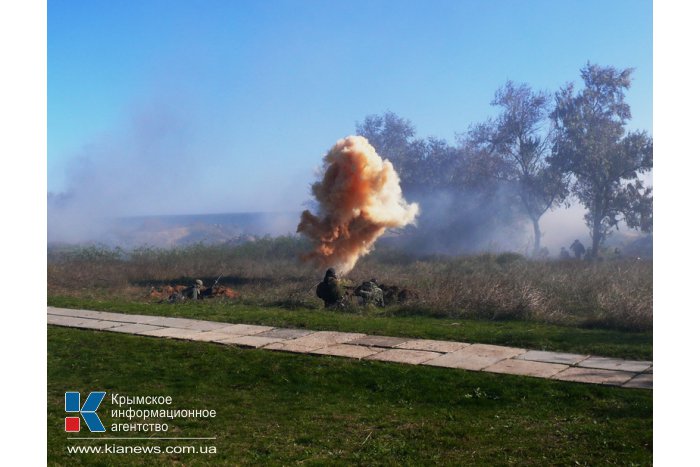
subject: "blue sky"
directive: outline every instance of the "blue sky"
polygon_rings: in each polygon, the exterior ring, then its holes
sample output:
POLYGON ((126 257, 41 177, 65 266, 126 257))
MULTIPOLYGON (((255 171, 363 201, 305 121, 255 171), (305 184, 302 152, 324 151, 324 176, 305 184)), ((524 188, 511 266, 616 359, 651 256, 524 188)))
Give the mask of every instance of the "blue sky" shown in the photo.
POLYGON ((493 114, 489 103, 495 90, 509 79, 553 91, 568 81, 579 83, 579 69, 587 62, 637 69, 628 98, 633 114, 631 127, 652 131, 652 1, 481 0, 477 1, 172 1, 48 1, 48 187, 50 192, 76 192, 108 207, 137 194, 121 211, 134 214, 298 210, 306 197, 322 154, 338 139, 354 132, 355 123, 370 115, 390 110, 414 123, 420 136, 435 136, 453 141, 455 134, 493 114))

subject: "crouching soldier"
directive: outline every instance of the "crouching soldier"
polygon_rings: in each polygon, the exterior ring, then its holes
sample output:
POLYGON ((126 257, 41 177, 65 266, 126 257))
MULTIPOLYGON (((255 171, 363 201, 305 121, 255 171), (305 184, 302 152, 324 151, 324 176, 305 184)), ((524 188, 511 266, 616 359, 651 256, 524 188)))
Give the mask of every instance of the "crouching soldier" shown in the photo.
POLYGON ((374 278, 369 281, 365 282, 357 289, 355 293, 360 298, 362 306, 373 305, 379 307, 384 307, 384 294, 382 290, 379 286, 376 279, 374 278))
POLYGON ((316 288, 316 295, 324 301, 325 308, 330 308, 342 306, 343 292, 337 276, 333 268, 329 268, 326 272, 323 281, 318 284, 316 288))
POLYGON ((199 279, 197 279, 194 284, 188 287, 181 292, 184 299, 198 299, 202 298, 202 291, 204 290, 203 281, 199 279))

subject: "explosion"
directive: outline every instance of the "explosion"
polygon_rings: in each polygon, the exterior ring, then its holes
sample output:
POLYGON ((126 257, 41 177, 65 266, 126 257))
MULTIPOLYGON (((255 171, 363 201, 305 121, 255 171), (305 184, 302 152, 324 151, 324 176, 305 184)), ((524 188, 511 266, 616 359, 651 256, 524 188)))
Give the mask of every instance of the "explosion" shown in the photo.
POLYGON ((314 250, 302 257, 324 267, 332 266, 341 274, 349 272, 360 257, 370 252, 377 239, 389 228, 401 228, 414 223, 419 211, 418 203, 409 203, 403 198, 398 175, 390 161, 382 159, 366 139, 360 136, 349 136, 338 141, 323 159, 324 177, 312 186, 312 192, 319 204, 319 211, 317 216, 307 210, 303 212, 297 230, 314 242, 314 250))

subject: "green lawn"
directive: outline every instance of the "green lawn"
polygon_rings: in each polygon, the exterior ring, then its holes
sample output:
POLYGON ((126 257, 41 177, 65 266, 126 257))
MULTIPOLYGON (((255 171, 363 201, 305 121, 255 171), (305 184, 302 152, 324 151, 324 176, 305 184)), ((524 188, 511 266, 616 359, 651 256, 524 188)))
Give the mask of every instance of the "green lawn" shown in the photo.
MULTIPOLYGON (((649 465, 652 461, 652 392, 439 368, 240 349, 234 347, 55 327, 48 327, 48 461, 52 465, 199 464, 289 465, 303 462, 308 465, 508 465, 600 465, 604 464, 649 465), (167 436, 216 437, 215 441, 190 441, 216 446, 217 454, 102 455, 67 454, 67 446, 76 444, 63 430, 63 396, 68 390, 84 393, 100 389, 109 393, 98 413, 107 427, 116 421, 110 415, 110 394, 172 396, 174 408, 216 409, 215 419, 165 420, 170 426, 167 436)), ((175 441, 112 441, 116 445, 169 445, 175 441)), ((100 445, 100 441, 79 441, 84 445, 100 445)))
POLYGON ((177 316, 218 321, 300 328, 354 332, 402 337, 426 338, 507 345, 531 349, 573 352, 622 358, 652 360, 652 332, 634 332, 544 324, 530 321, 490 321, 403 315, 391 310, 378 310, 356 314, 306 309, 291 310, 283 308, 265 307, 212 300, 184 303, 176 305, 148 303, 141 301, 105 300, 49 296, 48 304, 55 307, 78 308, 167 316, 177 316))

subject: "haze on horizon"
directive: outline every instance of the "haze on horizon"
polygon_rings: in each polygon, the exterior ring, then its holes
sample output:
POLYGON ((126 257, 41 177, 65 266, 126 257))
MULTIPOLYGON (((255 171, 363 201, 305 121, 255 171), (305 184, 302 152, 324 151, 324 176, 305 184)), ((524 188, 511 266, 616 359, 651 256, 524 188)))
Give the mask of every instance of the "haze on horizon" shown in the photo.
MULTIPOLYGON (((587 2, 509 1, 435 2, 359 1, 346 4, 312 1, 235 2, 209 1, 202 4, 153 0, 139 3, 91 2, 48 2, 48 143, 49 239, 80 239, 99 234, 108 218, 142 215, 232 212, 300 212, 310 197, 309 186, 315 181, 323 154, 339 139, 354 133, 356 123, 370 115, 391 111, 415 124, 419 137, 434 136, 454 144, 456 134, 494 114, 490 102, 496 89, 509 79, 553 92, 568 81, 580 85, 579 70, 586 62, 635 68, 632 87, 626 97, 633 114, 630 127, 652 133, 652 1, 587 2)), ((573 235, 587 236, 580 206, 545 213, 543 244, 550 248, 573 235)))

